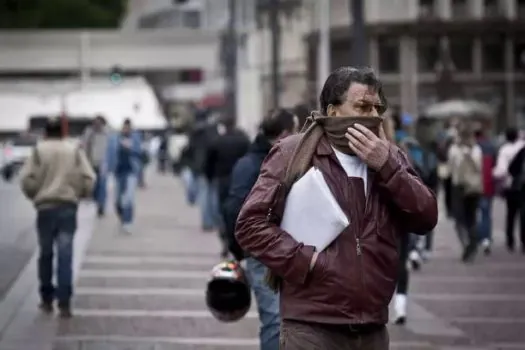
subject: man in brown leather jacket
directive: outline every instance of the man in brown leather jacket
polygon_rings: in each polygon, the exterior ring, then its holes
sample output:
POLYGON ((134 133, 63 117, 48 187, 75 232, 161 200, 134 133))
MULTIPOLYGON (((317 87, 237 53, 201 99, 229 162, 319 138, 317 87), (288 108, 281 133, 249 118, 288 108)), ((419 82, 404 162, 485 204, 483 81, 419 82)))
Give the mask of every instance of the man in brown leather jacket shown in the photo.
MULTIPOLYGON (((281 349, 380 350, 389 349, 389 338, 385 325, 388 321, 388 305, 395 289, 398 269, 398 242, 401 235, 411 232, 423 234, 432 230, 437 222, 437 204, 435 196, 421 181, 410 166, 404 153, 388 141, 382 126, 376 130, 355 124, 355 117, 370 117, 376 120, 384 111, 387 105, 379 82, 372 70, 343 67, 333 72, 326 81, 320 97, 322 118, 315 118, 312 127, 305 133, 288 137, 274 146, 262 166, 260 175, 245 203, 237 220, 236 236, 240 246, 265 265, 281 280, 281 349), (282 190, 286 185, 287 171, 294 157, 306 157, 309 165, 321 171, 335 199, 351 222, 325 250, 319 251, 294 239, 278 225, 282 217, 287 190, 282 190), (311 152, 306 150, 315 138, 311 152)), ((297 219, 309 220, 308 216, 297 219)))

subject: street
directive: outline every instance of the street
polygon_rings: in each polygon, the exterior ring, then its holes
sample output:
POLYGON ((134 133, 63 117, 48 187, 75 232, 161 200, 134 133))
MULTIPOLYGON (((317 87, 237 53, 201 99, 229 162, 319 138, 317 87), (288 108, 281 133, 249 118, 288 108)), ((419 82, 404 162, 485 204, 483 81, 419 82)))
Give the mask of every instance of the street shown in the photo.
MULTIPOLYGON (((204 303, 204 288, 211 268, 219 259, 219 244, 215 234, 200 232, 197 209, 185 205, 181 186, 176 178, 151 174, 147 188, 138 192, 137 221, 132 235, 122 235, 112 214, 96 223, 78 274, 74 311, 75 316, 71 321, 39 316, 34 299, 24 309, 25 317, 34 317, 31 322, 12 324, 5 332, 6 336, 0 342, 0 350, 30 349, 77 350, 100 350, 113 349, 142 350, 193 349, 197 350, 258 349, 258 322, 255 304, 245 319, 233 324, 221 323, 212 318, 204 303), (49 334, 40 336, 36 327, 45 328, 49 334)), ((496 231, 496 249, 490 257, 479 255, 473 265, 464 265, 459 262, 459 247, 450 223, 442 217, 436 232, 436 248, 434 258, 419 271, 411 274, 411 290, 408 322, 405 327, 389 325, 392 349, 446 350, 525 349, 525 263, 525 257, 520 254, 510 255, 502 248, 502 232, 496 231)), ((495 228, 502 227, 502 204, 495 207, 495 228)))
POLYGON ((30 259, 36 246, 36 237, 34 229, 34 222, 35 212, 30 202, 26 200, 20 190, 18 183, 16 179, 12 182, 6 182, 0 179, 0 264, 0 298, 1 301, 5 294, 20 272, 30 259))

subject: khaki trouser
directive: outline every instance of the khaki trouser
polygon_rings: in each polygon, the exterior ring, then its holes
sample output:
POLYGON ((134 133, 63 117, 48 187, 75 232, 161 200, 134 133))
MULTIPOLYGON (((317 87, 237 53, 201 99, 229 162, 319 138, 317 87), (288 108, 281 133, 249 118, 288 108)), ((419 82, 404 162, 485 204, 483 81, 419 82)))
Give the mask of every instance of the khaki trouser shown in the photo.
POLYGON ((327 325, 283 320, 281 325, 280 344, 280 350, 389 350, 389 336, 386 326, 369 329, 360 332, 353 330, 350 326, 338 325, 327 325))

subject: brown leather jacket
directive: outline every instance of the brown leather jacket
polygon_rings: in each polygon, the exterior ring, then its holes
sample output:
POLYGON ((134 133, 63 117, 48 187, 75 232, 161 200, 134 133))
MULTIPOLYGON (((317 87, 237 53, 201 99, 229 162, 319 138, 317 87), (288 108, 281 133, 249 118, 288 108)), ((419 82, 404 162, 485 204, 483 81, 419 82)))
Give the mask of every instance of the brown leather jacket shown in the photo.
POLYGON ((237 218, 236 237, 241 247, 284 279, 281 291, 281 318, 332 324, 385 324, 388 320, 388 305, 395 289, 398 270, 399 235, 411 232, 423 234, 433 229, 437 223, 438 211, 435 196, 421 181, 410 166, 406 157, 396 146, 392 145, 385 165, 377 173, 369 172, 368 192, 365 196, 362 178, 348 178, 327 140, 322 138, 313 157, 313 165, 321 170, 338 203, 350 219, 351 223, 330 246, 320 253, 313 269, 309 272, 309 265, 315 248, 299 243, 279 227, 285 200, 281 182, 284 177, 285 167, 300 137, 296 135, 283 140, 273 147, 262 166, 260 175, 237 218))

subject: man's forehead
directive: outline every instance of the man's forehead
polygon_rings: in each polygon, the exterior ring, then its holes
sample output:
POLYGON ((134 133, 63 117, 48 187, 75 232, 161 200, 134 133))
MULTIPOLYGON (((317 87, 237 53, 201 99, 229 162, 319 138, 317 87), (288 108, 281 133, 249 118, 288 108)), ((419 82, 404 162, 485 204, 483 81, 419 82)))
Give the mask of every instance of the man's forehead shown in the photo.
POLYGON ((377 104, 381 103, 378 93, 377 89, 375 87, 363 84, 357 83, 352 83, 348 91, 348 98, 354 101, 365 101, 377 104))

